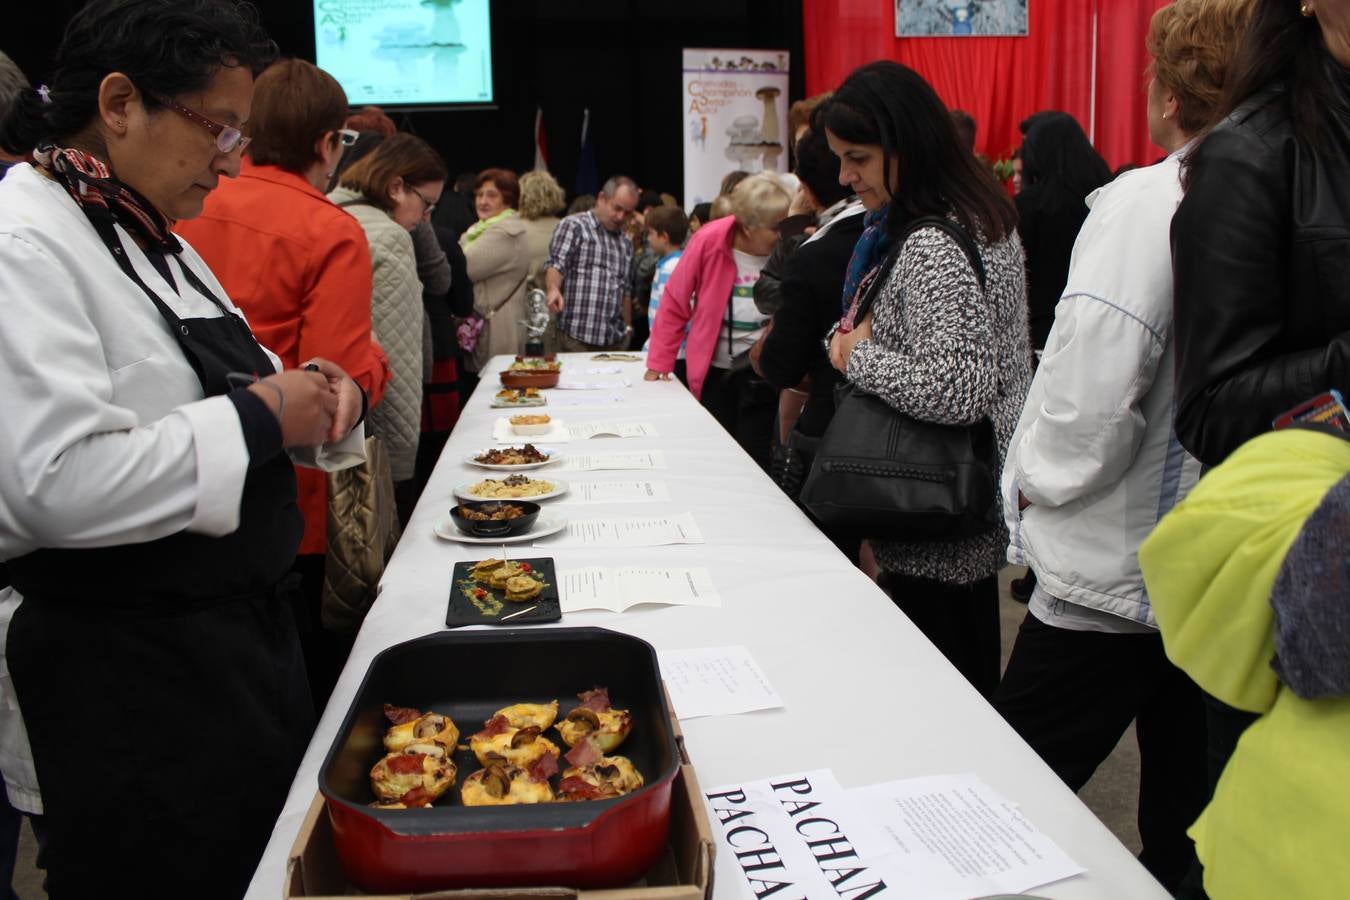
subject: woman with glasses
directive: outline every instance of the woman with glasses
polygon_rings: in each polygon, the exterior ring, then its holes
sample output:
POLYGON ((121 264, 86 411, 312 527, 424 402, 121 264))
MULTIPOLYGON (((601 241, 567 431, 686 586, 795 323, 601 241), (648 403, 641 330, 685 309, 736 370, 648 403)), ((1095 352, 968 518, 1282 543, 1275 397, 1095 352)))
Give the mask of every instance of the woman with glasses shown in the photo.
MULTIPOLYGON (((278 61, 259 76, 254 87, 251 115, 245 130, 251 139, 235 179, 225 181, 207 198, 201 216, 175 224, 175 230, 193 243, 234 300, 245 313, 261 342, 292 367, 318 355, 336 361, 366 390, 372 407, 382 399, 388 371, 382 348, 371 338, 371 256, 363 230, 352 217, 336 207, 324 196, 345 147, 357 133, 341 131, 348 113, 346 94, 332 76, 303 60, 278 61)), ((298 498, 305 528, 294 567, 302 585, 296 601, 311 689, 317 709, 322 709, 345 660, 351 639, 323 629, 320 613, 327 535, 328 488, 324 473, 297 468, 298 498)))
POLYGON ((422 412, 423 364, 431 365, 430 332, 426 323, 411 230, 429 218, 441 195, 447 175, 443 160, 428 144, 413 135, 402 133, 383 139, 375 149, 342 172, 338 187, 328 195, 333 204, 355 217, 368 241, 372 267, 371 317, 376 338, 388 354, 392 376, 383 401, 371 414, 368 427, 387 447, 401 521, 406 522, 415 503, 414 478, 422 412))
MULTIPOLYGON (((528 229, 516 210, 520 195, 519 179, 511 170, 493 168, 480 172, 474 183, 474 206, 478 219, 460 238, 474 292, 474 318, 483 325, 476 337, 468 364, 478 373, 492 356, 500 354, 517 354, 522 351, 523 335, 521 322, 525 317, 525 298, 531 258, 528 229)), ((460 327, 463 333, 476 327, 470 319, 470 325, 460 327)))
POLYGON ((239 897, 249 882, 312 731, 312 711, 292 610, 281 585, 303 531, 291 459, 360 461, 363 397, 336 363, 308 354, 289 367, 259 344, 226 290, 197 252, 168 229, 172 221, 193 219, 217 184, 238 174, 255 75, 276 52, 250 7, 223 0, 94 0, 70 20, 47 85, 23 93, 0 126, 0 146, 39 148, 0 183, 0 292, 6 315, 0 334, 0 372, 8 388, 0 440, 0 554, 13 585, 0 591, 0 764, 11 801, 45 820, 48 893, 52 898, 146 896, 160 883, 192 897, 239 897))

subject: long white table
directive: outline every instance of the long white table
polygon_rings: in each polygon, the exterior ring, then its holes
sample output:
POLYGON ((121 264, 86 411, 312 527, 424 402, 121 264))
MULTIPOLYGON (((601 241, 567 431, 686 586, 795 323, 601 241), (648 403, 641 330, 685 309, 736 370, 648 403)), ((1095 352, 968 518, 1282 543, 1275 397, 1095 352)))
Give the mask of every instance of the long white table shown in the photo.
MULTIPOLYGON (((640 607, 623 613, 593 612, 565 614, 562 625, 596 625, 636 635, 663 649, 747 645, 787 708, 737 716, 697 718, 682 723, 688 750, 704 788, 793 771, 831 768, 845 788, 920 775, 972 772, 1019 804, 1024 814, 1087 870, 1085 874, 1033 891, 1050 898, 1144 900, 1168 896, 1129 852, 984 701, 877 587, 851 564, 777 488, 677 381, 644 383, 642 363, 621 365, 632 384, 623 402, 602 407, 549 407, 545 411, 568 422, 645 421, 656 424, 658 438, 595 439, 559 445, 566 453, 663 449, 670 468, 646 472, 559 472, 569 482, 650 477, 668 482, 671 501, 647 504, 569 506, 566 496, 547 502, 547 513, 567 516, 636 515, 691 511, 707 544, 618 550, 574 549, 529 552, 553 555, 559 569, 595 565, 706 566, 723 600, 722 608, 640 607), (867 728, 831 727, 861 721, 867 728)), ((382 586, 310 745, 247 896, 273 900, 281 895, 288 853, 316 790, 319 766, 372 658, 387 646, 443 628, 453 563, 482 556, 483 548, 440 540, 432 527, 453 506, 452 487, 486 473, 463 462, 472 451, 491 445, 492 422, 508 412, 488 407, 498 379, 488 374, 464 410, 382 581, 382 586)), ((567 354, 564 368, 573 372, 598 365, 582 354, 567 354)), ((485 372, 505 369, 507 358, 494 359, 485 372)))

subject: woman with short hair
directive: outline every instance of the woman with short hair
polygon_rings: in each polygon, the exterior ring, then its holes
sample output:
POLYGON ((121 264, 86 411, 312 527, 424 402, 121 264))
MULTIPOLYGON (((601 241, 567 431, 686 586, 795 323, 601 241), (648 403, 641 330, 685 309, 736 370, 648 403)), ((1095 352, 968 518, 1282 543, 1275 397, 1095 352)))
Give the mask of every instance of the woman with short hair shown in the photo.
POLYGON ((400 132, 381 141, 372 152, 346 169, 339 178, 339 186, 327 196, 337 207, 354 216, 366 234, 372 265, 371 316, 375 337, 388 353, 392 377, 382 403, 370 412, 369 431, 382 440, 387 450, 401 522, 407 522, 416 501, 414 478, 422 412, 424 365, 430 363, 429 334, 410 231, 428 219, 440 198, 448 172, 438 154, 420 138, 400 132))
POLYGON ((470 362, 473 371, 480 372, 491 357, 502 354, 513 355, 521 353, 523 342, 522 321, 525 317, 525 299, 530 261, 529 244, 526 226, 516 211, 520 198, 520 183, 515 173, 507 169, 493 168, 479 173, 474 185, 474 205, 478 220, 459 238, 474 287, 474 311, 481 323, 470 362))
MULTIPOLYGON (((869 213, 844 282, 844 301, 853 311, 875 279, 881 283, 870 313, 859 323, 851 311, 830 340, 830 359, 852 384, 914 419, 947 425, 972 425, 989 418, 996 434, 1000 467, 1030 380, 1030 353, 1027 341, 1023 263, 1013 204, 985 166, 960 144, 948 110, 927 82, 913 70, 892 62, 877 62, 856 69, 814 115, 840 162, 840 182, 850 185, 869 213), (910 231, 912 221, 927 216, 944 216, 976 247, 983 279, 955 234, 933 224, 910 231)), ((1008 539, 1001 523, 978 535, 954 540, 867 542, 881 570, 879 581, 899 607, 985 697, 991 695, 999 679, 1000 651, 997 575, 1008 539)))
MULTIPOLYGON (((251 117, 245 128, 251 139, 237 178, 224 181, 207 197, 201 216, 176 223, 175 230, 193 243, 234 300, 246 314, 259 339, 291 367, 317 354, 335 360, 367 390, 372 407, 382 400, 388 373, 384 351, 372 338, 370 311, 371 263, 366 237, 354 218, 333 206, 324 194, 341 157, 346 136, 341 131, 348 112, 346 94, 332 76, 304 60, 290 59, 275 63, 259 76, 254 86, 251 117)), ((317 709, 321 710, 345 662, 351 638, 337 638, 322 626, 320 607, 328 538, 328 482, 323 473, 297 468, 298 500, 306 524, 294 569, 300 580, 296 611, 317 709)))
POLYGON ((749 354, 769 319, 755 307, 753 288, 779 239, 778 224, 787 216, 792 197, 776 176, 764 173, 740 180, 728 198, 733 214, 708 223, 692 236, 663 291, 649 345, 646 380, 669 379, 688 329, 685 357, 690 390, 763 469, 769 468, 772 425, 778 393, 750 367, 749 354))
POLYGON ((0 183, 0 292, 7 314, 0 336, 0 373, 10 386, 0 438, 0 553, 14 586, 0 590, 0 762, 10 799, 44 819, 46 887, 51 898, 134 897, 168 893, 207 898, 242 897, 274 826, 312 731, 313 715, 285 577, 302 538, 294 471, 283 447, 311 462, 360 461, 362 393, 335 363, 310 355, 284 364, 261 346, 203 259, 168 227, 198 215, 219 181, 238 174, 256 74, 276 53, 249 6, 225 0, 93 0, 69 20, 47 86, 25 91, 0 128, 0 145, 39 148, 0 183))
POLYGON ((1204 713, 1198 688, 1169 661, 1138 562, 1138 549, 1164 515, 1196 485, 1201 465, 1180 447, 1172 428, 1175 393, 1170 225, 1182 194, 1180 162, 1215 109, 1237 45, 1250 17, 1251 0, 1177 0, 1154 13, 1146 41, 1152 58, 1146 116, 1151 139, 1169 154, 1155 165, 1125 174, 1088 197, 1090 210, 1079 234, 1057 314, 1009 451, 1003 475, 1004 514, 1012 537, 1009 560, 1030 566, 1039 576, 993 705, 1072 790, 1082 789, 1134 720, 1140 760, 1139 823, 1142 864, 1172 892, 1196 861, 1188 829, 1203 807, 1205 794, 1204 713))
POLYGON ((541 274, 542 268, 548 257, 549 242, 560 219, 559 215, 566 207, 564 191, 548 171, 536 170, 524 174, 519 180, 519 215, 525 227, 529 249, 528 283, 531 288, 546 289, 541 274))

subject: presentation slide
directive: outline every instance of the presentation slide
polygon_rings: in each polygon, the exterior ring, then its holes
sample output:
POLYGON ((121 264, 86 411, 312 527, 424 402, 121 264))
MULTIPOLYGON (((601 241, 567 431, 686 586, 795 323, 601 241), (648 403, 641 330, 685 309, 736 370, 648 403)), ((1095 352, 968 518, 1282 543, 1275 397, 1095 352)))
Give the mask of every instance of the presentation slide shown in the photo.
POLYGON ((317 65, 334 76, 344 88, 351 105, 428 106, 451 104, 484 104, 493 102, 489 0, 314 0, 317 65))

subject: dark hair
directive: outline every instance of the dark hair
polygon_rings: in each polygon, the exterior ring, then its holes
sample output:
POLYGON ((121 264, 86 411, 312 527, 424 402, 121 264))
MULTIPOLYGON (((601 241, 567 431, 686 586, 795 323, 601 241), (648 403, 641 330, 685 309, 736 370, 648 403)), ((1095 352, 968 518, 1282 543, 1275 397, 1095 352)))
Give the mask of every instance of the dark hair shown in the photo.
POLYGON ((838 179, 839 169, 838 160, 830 149, 822 130, 808 128, 796 145, 795 149, 796 167, 795 174, 811 191, 822 206, 828 207, 849 195, 849 189, 840 184, 838 179))
POLYGON ((977 132, 977 122, 971 114, 961 109, 955 109, 950 112, 952 120, 963 143, 973 151, 975 147, 977 132))
POLYGON ((347 117, 343 127, 360 132, 370 131, 379 133, 382 137, 390 137, 398 131, 397 126, 391 118, 378 106, 368 105, 347 117))
POLYGON ((722 180, 719 190, 719 196, 729 195, 739 183, 749 177, 751 173, 743 170, 734 170, 726 175, 722 180))
POLYGON ((506 207, 513 209, 518 207, 520 191, 518 176, 512 171, 502 168, 490 168, 479 173, 474 182, 474 193, 486 183, 491 182, 501 194, 506 207))
POLYGON ((649 208, 662 206, 664 201, 659 192, 648 189, 640 192, 636 211, 645 213, 649 208))
POLYGON ((594 194, 583 194, 575 197, 566 210, 566 215, 573 215, 591 210, 595 207, 597 198, 594 194))
POLYGON ((812 130, 828 130, 844 141, 861 144, 878 144, 882 147, 884 172, 889 173, 892 159, 898 160, 897 182, 887 186, 892 197, 886 227, 891 234, 899 234, 912 219, 927 215, 944 215, 950 208, 967 231, 979 232, 985 242, 996 242, 1008 236, 1016 227, 1017 210, 986 164, 981 164, 959 141, 948 110, 929 84, 915 71, 892 61, 879 61, 857 68, 813 116, 812 130))
POLYGON ((253 140, 246 153, 258 165, 273 165, 298 175, 319 159, 314 145, 326 134, 342 127, 347 115, 347 98, 339 83, 328 73, 305 60, 287 59, 275 63, 260 75, 255 83, 251 114, 246 130, 253 140))
POLYGON ((385 140, 386 136, 377 131, 361 131, 356 140, 351 146, 345 149, 336 167, 335 174, 335 183, 339 183, 343 174, 353 165, 373 152, 379 144, 385 140))
POLYGON ((1209 129, 1219 123, 1244 101, 1271 83, 1282 81, 1287 84, 1287 98, 1296 134, 1316 143, 1321 109, 1344 107, 1332 82, 1328 58, 1316 18, 1302 16, 1295 0, 1258 0, 1249 25, 1230 64, 1222 96, 1208 123, 1209 129))
POLYGON ((704 202, 695 205, 689 215, 689 219, 697 218, 701 224, 705 224, 710 221, 711 211, 711 202, 704 202))
POLYGON ((676 246, 682 245, 688 233, 688 219, 682 210, 677 207, 661 205, 650 209, 645 218, 645 227, 663 234, 676 246))
POLYGON ((1109 166, 1093 147, 1077 121, 1069 114, 1057 111, 1044 111, 1031 118, 1022 147, 1024 185, 1029 189, 1035 187, 1040 194, 1050 203, 1071 202, 1081 204, 1092 191, 1110 181, 1112 176, 1109 166))
POLYGON ((448 177, 445 165, 438 153, 422 139, 407 133, 399 133, 380 142, 374 151, 347 169, 339 181, 342 186, 361 194, 374 205, 388 212, 394 207, 389 194, 390 185, 397 178, 401 178, 406 187, 436 181, 443 181, 448 177))
POLYGON ((0 146, 12 153, 24 153, 46 140, 64 140, 85 130, 97 116, 99 88, 106 75, 121 71, 139 88, 146 109, 158 109, 157 96, 174 97, 206 88, 221 67, 246 67, 256 75, 276 57, 277 48, 259 25, 256 9, 250 4, 226 0, 93 0, 73 16, 67 25, 56 54, 54 69, 46 80, 50 90, 47 104, 32 87, 22 91, 0 125, 0 146))

